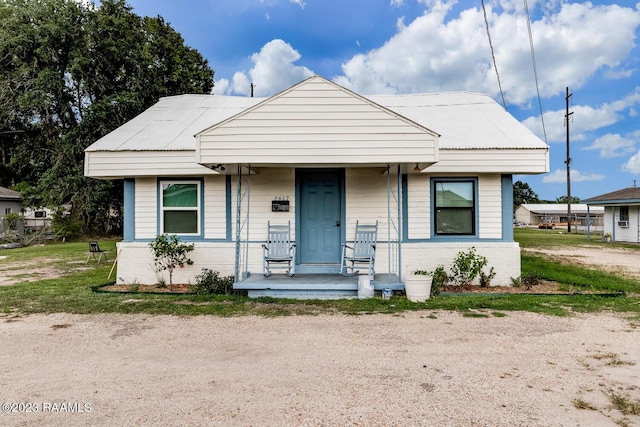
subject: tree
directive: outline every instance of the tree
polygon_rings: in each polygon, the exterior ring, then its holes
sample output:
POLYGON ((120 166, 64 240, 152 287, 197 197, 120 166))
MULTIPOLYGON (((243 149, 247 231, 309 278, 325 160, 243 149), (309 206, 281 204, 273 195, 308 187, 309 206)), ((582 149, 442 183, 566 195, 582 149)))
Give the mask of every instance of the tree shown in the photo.
POLYGON ((538 203, 540 202, 537 194, 532 190, 528 184, 521 181, 515 181, 513 188, 513 195, 514 211, 520 204, 531 203, 538 203))
POLYGON ((182 243, 177 235, 168 236, 163 234, 156 237, 149 245, 154 255, 154 261, 157 274, 165 270, 169 271, 169 286, 173 291, 173 273, 176 268, 194 264, 192 260, 186 254, 194 250, 194 243, 190 244, 182 243))
MULTIPOLYGON (((555 203, 562 204, 566 204, 568 203, 568 199, 566 195, 565 196, 561 196, 555 199, 555 203)), ((579 204, 581 200, 580 199, 579 197, 572 196, 571 199, 571 203, 574 204, 579 204)))
POLYGON ((83 177, 84 149, 99 138, 120 126, 152 105, 161 97, 189 93, 211 93, 214 73, 200 53, 186 46, 182 37, 161 18, 142 18, 134 14, 124 0, 102 0, 100 7, 73 0, 1 0, 0 5, 0 153, 2 160, 0 171, 0 186, 15 186, 20 183, 31 190, 31 199, 45 206, 54 208, 64 203, 72 203, 72 215, 83 222, 83 232, 96 231, 108 232, 118 230, 122 209, 122 186, 120 182, 95 180, 83 177))

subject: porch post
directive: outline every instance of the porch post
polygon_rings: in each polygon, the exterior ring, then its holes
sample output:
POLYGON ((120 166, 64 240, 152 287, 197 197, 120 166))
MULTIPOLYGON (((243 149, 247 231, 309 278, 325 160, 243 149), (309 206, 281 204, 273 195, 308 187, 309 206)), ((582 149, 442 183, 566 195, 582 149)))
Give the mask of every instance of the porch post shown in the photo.
POLYGON ((401 221, 402 217, 402 188, 401 165, 397 164, 397 192, 396 196, 397 210, 397 218, 392 218, 392 197, 393 191, 391 181, 391 167, 388 163, 387 168, 387 209, 388 213, 387 224, 388 266, 388 282, 391 283, 392 265, 392 240, 391 238, 392 224, 395 224, 395 230, 397 234, 397 240, 395 245, 396 253, 395 252, 397 265, 395 266, 398 276, 398 280, 402 281, 402 273, 401 268, 402 262, 401 247, 402 225, 401 221))
POLYGON ((397 264, 398 272, 398 279, 402 284, 402 241, 403 229, 404 225, 402 221, 403 217, 402 207, 403 205, 402 180, 401 171, 401 166, 399 163, 397 167, 398 171, 397 181, 398 196, 397 200, 398 206, 397 210, 398 214, 397 222, 398 226, 397 228, 398 254, 398 266, 397 264))
POLYGON ((235 282, 238 283, 246 279, 249 275, 248 269, 249 233, 250 196, 251 180, 251 169, 248 165, 247 182, 247 187, 243 194, 242 181, 242 165, 239 164, 237 171, 237 185, 236 208, 236 238, 235 261, 234 273, 235 275, 235 282), (244 242, 245 248, 242 247, 242 231, 246 226, 246 241, 244 242), (242 204, 246 196, 246 217, 243 218, 242 204))
POLYGON ((242 280, 240 276, 240 261, 239 257, 240 253, 240 228, 241 202, 242 194, 241 190, 242 184, 241 174, 242 174, 241 166, 239 163, 237 168, 236 193, 236 221, 235 244, 234 277, 234 281, 237 283, 241 282, 242 280))

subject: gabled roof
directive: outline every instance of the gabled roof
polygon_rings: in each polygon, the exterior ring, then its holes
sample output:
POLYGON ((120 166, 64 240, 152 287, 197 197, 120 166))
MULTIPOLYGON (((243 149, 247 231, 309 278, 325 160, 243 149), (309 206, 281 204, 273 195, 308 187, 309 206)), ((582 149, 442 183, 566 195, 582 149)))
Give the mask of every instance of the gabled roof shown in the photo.
POLYGON ((266 165, 315 164, 330 165, 358 164, 377 165, 418 162, 426 165, 435 163, 438 159, 438 134, 418 123, 321 77, 314 76, 229 118, 206 129, 196 135, 196 162, 202 164, 254 164, 266 165))
POLYGON ((236 115, 246 113, 265 101, 282 96, 310 79, 321 79, 362 100, 396 115, 400 119, 440 136, 439 149, 548 149, 547 145, 500 106, 497 102, 487 95, 469 92, 459 92, 399 95, 381 95, 361 96, 316 75, 270 98, 258 98, 212 95, 184 95, 161 98, 157 103, 136 117, 92 144, 86 151, 126 151, 195 150, 195 135, 213 127, 236 115))
POLYGON ((599 204, 601 205, 608 204, 640 203, 640 187, 630 187, 627 188, 604 194, 583 200, 586 204, 599 204))
POLYGON ((0 187, 0 199, 5 200, 10 200, 21 201, 22 199, 21 194, 18 192, 4 187, 0 187))

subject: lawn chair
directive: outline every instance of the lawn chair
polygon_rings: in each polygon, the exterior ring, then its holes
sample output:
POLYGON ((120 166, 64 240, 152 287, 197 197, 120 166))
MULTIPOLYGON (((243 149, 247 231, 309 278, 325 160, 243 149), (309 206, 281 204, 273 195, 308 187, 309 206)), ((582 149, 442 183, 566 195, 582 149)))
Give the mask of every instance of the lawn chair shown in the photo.
POLYGON ((295 274, 295 255, 296 243, 291 241, 290 224, 290 220, 287 225, 273 225, 268 222, 268 234, 266 243, 262 244, 263 250, 263 273, 266 278, 272 274, 271 269, 276 268, 286 269, 287 275, 291 277, 295 274))
POLYGON ((375 252, 377 240, 377 233, 378 221, 373 225, 366 225, 360 224, 357 220, 354 240, 352 244, 342 244, 342 251, 341 274, 346 276, 358 274, 356 265, 362 265, 366 264, 368 269, 368 275, 373 277, 375 273, 374 269, 375 263, 375 252))
POLYGON ((103 256, 106 262, 108 259, 105 251, 101 249, 98 242, 96 241, 90 241, 89 244, 89 254, 87 259, 85 263, 88 263, 91 257, 99 263, 101 260, 103 256))

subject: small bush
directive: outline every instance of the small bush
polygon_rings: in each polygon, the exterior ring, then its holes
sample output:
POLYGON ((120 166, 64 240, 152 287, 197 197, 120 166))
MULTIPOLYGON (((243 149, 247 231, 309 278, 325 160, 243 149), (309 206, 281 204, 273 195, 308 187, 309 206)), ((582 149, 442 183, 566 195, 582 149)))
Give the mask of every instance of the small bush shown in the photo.
POLYGON ((522 285, 524 285, 526 290, 530 290, 533 286, 540 285, 542 280, 541 276, 538 275, 538 274, 530 273, 520 278, 522 285))
POLYGON ((236 294, 237 292, 233 289, 234 277, 232 276, 221 277, 218 271, 214 271, 207 268, 203 268, 201 274, 196 276, 196 283, 194 287, 195 293, 200 294, 236 294))
POLYGON ((458 253, 453 262, 451 269, 451 275, 450 279, 458 285, 464 286, 470 284, 475 279, 481 275, 483 268, 487 265, 488 261, 486 257, 476 253, 476 247, 472 247, 466 252, 462 251, 458 253))

